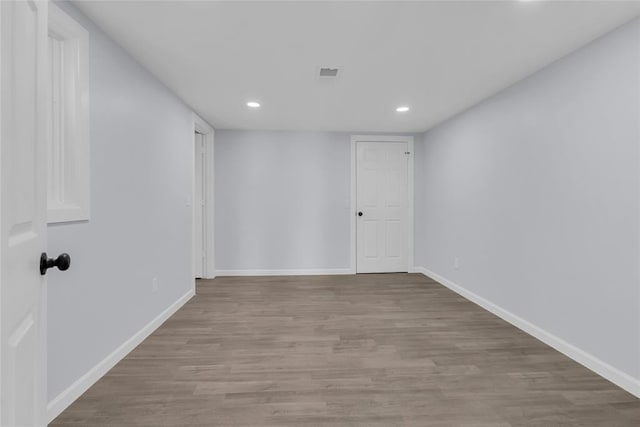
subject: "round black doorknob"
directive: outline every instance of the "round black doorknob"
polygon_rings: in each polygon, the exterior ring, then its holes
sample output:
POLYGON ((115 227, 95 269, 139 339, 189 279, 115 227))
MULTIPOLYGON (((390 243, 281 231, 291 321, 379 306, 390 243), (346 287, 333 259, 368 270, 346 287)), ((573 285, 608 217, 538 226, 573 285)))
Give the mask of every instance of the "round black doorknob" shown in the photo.
POLYGON ((56 259, 48 258, 46 252, 41 254, 40 263, 40 269, 41 275, 45 275, 48 269, 53 267, 57 267, 61 271, 65 271, 69 268, 71 263, 71 259, 69 255, 65 253, 59 255, 56 259))
POLYGON ((361 212, 358 212, 358 216, 363 216, 363 212, 359 211, 361 212))
POLYGON ((69 255, 66 253, 62 253, 64 254, 59 255, 54 262, 54 265, 61 271, 65 271, 69 269, 71 263, 71 259, 69 255))

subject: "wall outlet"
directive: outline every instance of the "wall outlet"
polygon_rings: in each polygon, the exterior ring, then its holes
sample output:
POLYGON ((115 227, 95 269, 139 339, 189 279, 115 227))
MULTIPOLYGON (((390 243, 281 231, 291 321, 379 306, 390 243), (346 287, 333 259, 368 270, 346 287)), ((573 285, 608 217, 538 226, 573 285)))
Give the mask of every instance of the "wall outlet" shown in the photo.
POLYGON ((152 293, 157 293, 158 291, 158 278, 156 277, 155 276, 152 280, 152 293))
POLYGON ((454 260, 453 265, 455 270, 459 270, 460 266, 459 258, 458 257, 454 257, 454 260))

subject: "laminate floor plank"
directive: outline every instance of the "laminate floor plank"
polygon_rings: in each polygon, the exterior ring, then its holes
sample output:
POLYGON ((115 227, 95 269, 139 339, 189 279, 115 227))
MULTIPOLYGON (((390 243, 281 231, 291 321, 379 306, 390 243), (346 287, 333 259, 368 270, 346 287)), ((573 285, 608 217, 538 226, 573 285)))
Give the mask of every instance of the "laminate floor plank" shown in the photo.
POLYGON ((51 423, 51 427, 76 426, 218 426, 375 427, 412 426, 598 426, 607 427, 640 426, 640 400, 525 333, 428 278, 418 274, 370 274, 348 276, 228 277, 197 281, 197 295, 51 423))

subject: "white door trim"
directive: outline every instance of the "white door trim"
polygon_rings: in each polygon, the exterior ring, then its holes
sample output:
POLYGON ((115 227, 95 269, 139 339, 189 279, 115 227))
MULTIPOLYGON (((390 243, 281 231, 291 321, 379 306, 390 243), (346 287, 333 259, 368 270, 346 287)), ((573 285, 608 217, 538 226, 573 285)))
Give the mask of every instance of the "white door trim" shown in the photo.
MULTIPOLYGON (((194 130, 194 139, 191 145, 193 157, 192 165, 195 165, 195 132, 202 134, 204 139, 205 163, 203 172, 205 183, 205 204, 203 222, 204 235, 203 244, 206 256, 204 267, 203 278, 208 278, 210 279, 215 277, 215 247, 214 210, 215 204, 214 195, 215 179, 214 175, 215 143, 215 129, 195 113, 193 114, 194 130)), ((192 195, 191 200, 195 201, 195 166, 192 176, 192 195)), ((192 219, 192 223, 195 216, 195 203, 192 203, 193 210, 192 219)), ((192 233, 194 233, 195 225, 192 224, 192 233)), ((192 256, 192 265, 194 265, 193 260, 193 253, 192 256)))
POLYGON ((408 225, 407 242, 408 246, 407 259, 408 261, 407 272, 414 272, 414 136, 360 135, 351 135, 351 187, 350 218, 350 269, 352 274, 356 274, 357 262, 356 214, 357 204, 356 168, 357 164, 356 147, 357 142, 391 142, 406 143, 410 152, 408 166, 408 186, 407 190, 408 198, 408 225))

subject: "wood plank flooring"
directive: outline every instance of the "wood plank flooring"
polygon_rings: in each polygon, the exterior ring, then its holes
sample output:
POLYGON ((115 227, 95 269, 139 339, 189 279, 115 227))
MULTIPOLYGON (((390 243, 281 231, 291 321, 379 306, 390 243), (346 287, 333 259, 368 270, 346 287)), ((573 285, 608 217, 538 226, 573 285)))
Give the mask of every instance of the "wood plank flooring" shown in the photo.
POLYGON ((198 282, 197 296, 50 424, 54 426, 385 426, 640 426, 640 400, 437 283, 418 274, 383 274, 379 275, 286 277, 230 277, 198 282))

